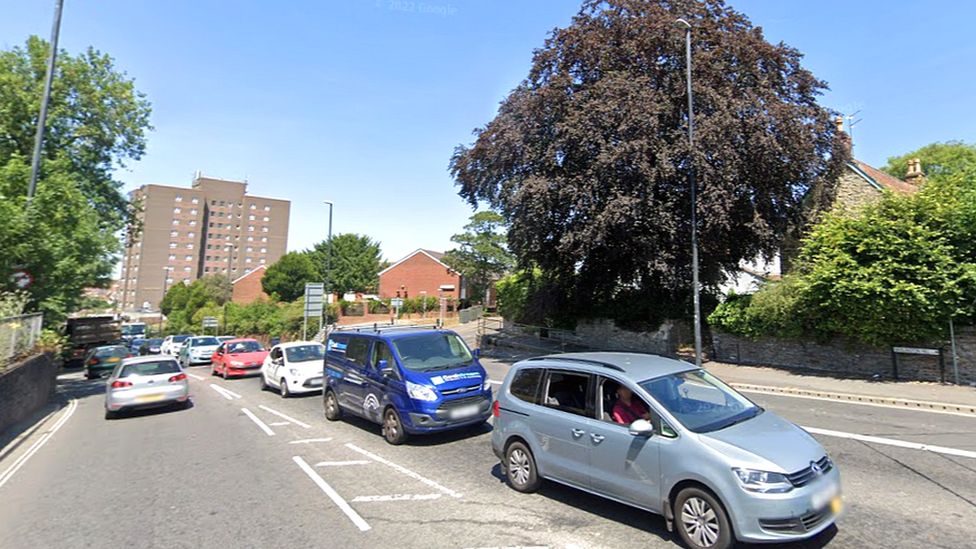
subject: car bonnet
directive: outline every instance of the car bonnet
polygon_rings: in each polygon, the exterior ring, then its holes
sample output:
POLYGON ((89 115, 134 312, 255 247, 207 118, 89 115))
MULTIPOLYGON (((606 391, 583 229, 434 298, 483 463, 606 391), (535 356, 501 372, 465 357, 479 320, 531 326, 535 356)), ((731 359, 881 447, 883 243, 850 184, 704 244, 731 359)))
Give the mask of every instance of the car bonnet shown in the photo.
POLYGON ((822 446, 808 433, 794 424, 768 411, 766 411, 751 419, 714 432, 702 433, 698 435, 704 444, 725 456, 735 465, 757 467, 776 472, 792 473, 810 465, 811 461, 816 461, 826 453, 822 446))

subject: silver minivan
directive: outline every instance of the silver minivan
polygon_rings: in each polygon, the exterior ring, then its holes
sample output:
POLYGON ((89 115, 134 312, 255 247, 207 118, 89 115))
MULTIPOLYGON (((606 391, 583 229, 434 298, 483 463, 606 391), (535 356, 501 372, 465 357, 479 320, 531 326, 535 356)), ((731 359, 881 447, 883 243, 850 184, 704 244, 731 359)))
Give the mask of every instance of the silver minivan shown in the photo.
POLYGON ((775 543, 810 538, 833 524, 842 509, 840 474, 822 446, 805 430, 755 404, 706 371, 682 361, 646 354, 601 352, 554 355, 521 361, 510 369, 494 403, 493 451, 501 460, 508 484, 519 492, 534 492, 545 478, 664 516, 669 530, 675 529, 690 548, 727 548, 739 541, 775 543))

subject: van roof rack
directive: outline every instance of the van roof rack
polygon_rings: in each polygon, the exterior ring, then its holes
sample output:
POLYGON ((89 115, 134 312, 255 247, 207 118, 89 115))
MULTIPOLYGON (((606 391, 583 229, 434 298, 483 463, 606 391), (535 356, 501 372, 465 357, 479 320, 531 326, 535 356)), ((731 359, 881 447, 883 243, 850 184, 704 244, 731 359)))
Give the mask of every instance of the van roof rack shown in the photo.
POLYGON ((394 325, 374 323, 370 325, 354 325, 337 327, 329 332, 366 332, 381 333, 387 331, 398 330, 421 329, 436 329, 439 327, 435 324, 419 325, 394 325))
POLYGON ((621 367, 614 364, 602 361, 577 357, 564 357, 556 355, 548 355, 544 356, 529 358, 528 361, 535 361, 548 360, 574 362, 584 364, 603 367, 621 372, 626 371, 621 367))

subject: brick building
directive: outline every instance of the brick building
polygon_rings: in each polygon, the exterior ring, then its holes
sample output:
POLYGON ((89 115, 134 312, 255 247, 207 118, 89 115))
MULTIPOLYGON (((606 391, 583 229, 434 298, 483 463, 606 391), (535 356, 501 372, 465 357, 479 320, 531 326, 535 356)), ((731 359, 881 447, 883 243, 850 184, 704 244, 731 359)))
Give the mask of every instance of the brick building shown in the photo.
POLYGON ((263 290, 262 281, 266 268, 263 264, 232 281, 232 302, 240 304, 248 304, 260 299, 268 299, 269 297, 263 290))
POLYGON ((444 298, 466 298, 461 275, 442 262, 443 253, 422 249, 418 249, 385 269, 379 273, 379 294, 381 298, 397 297, 397 291, 401 292, 399 297, 418 297, 425 293, 430 297, 437 297, 442 286, 448 285, 453 286, 454 291, 444 291, 444 298))
POLYGON ((130 193, 130 199, 139 209, 137 216, 139 231, 131 230, 126 240, 120 282, 122 293, 121 305, 124 310, 139 309, 146 303, 157 308, 165 288, 175 283, 188 283, 202 276, 217 275, 238 278, 262 265, 271 265, 286 252, 290 207, 290 201, 249 195, 246 182, 216 179, 197 175, 189 188, 151 184, 143 186, 130 193))

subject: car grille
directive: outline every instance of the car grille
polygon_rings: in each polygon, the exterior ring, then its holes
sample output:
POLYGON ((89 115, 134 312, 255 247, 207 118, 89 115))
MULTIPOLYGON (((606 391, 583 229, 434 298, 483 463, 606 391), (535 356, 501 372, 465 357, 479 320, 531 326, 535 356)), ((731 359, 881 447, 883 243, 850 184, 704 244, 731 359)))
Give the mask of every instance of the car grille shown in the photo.
POLYGON ((321 387, 323 378, 320 375, 319 377, 315 377, 307 379, 303 384, 303 386, 308 388, 315 387, 321 387))
POLYGON ((827 473, 832 469, 833 465, 829 457, 825 455, 815 463, 818 470, 817 472, 812 465, 786 476, 793 486, 798 487, 804 486, 820 476, 827 473))
POLYGON ((808 532, 815 529, 829 519, 831 515, 829 508, 823 510, 811 512, 798 517, 783 519, 760 519, 759 523, 762 528, 770 532, 781 533, 796 533, 800 534, 808 532))
POLYGON ((441 394, 446 396, 466 393, 480 390, 481 384, 474 385, 447 390, 440 390, 441 394))

